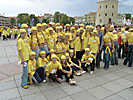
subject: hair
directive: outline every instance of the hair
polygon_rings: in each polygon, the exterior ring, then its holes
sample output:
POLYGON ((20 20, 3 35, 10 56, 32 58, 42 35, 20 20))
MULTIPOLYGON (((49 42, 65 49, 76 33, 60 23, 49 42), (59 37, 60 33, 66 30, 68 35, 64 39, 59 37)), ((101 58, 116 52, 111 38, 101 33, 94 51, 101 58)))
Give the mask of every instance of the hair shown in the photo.
POLYGON ((101 28, 101 25, 97 25, 96 28, 99 27, 101 28))
POLYGON ((66 59, 64 65, 61 59, 61 64, 63 67, 63 65, 67 66, 67 61, 66 59))

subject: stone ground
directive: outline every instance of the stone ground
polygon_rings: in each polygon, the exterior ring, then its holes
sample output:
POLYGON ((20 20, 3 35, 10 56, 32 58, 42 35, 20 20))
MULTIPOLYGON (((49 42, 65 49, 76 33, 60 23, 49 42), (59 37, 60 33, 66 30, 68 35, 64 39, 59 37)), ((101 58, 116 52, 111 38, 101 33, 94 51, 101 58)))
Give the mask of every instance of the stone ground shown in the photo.
POLYGON ((101 69, 96 69, 94 75, 89 75, 91 74, 87 73, 79 77, 74 77, 77 81, 77 85, 76 86, 72 86, 65 82, 61 84, 55 83, 51 83, 48 81, 45 83, 37 84, 33 86, 29 86, 29 89, 25 89, 21 88, 20 84, 21 82, 21 71, 22 71, 21 67, 18 67, 17 62, 17 60, 16 41, 14 40, 2 41, 0 38, 0 100, 133 100, 133 89, 129 87, 133 86, 133 68, 128 68, 127 66, 123 66, 122 61, 123 63, 123 60, 119 60, 119 65, 117 66, 110 66, 110 69, 106 71, 103 70, 103 64, 101 61, 101 69))

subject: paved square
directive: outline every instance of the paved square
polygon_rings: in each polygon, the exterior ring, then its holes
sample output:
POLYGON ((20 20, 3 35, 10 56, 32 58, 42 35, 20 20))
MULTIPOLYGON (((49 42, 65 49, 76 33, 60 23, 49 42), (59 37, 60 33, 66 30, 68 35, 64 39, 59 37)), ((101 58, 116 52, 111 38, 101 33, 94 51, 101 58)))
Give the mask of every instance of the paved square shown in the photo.
POLYGON ((101 62, 101 69, 96 69, 94 75, 90 75, 89 73, 83 74, 82 76, 78 77, 75 76, 76 82, 77 80, 77 84, 76 86, 72 86, 65 82, 61 84, 55 83, 50 83, 48 80, 46 83, 36 84, 33 86, 29 86, 29 89, 24 90, 26 89, 21 88, 20 83, 21 85, 21 74, 22 68, 17 66, 17 59, 16 42, 15 40, 11 40, 5 41, 0 40, 0 100, 132 100, 133 98, 133 89, 130 89, 131 86, 133 86, 133 68, 129 68, 126 66, 122 65, 123 59, 119 60, 119 65, 117 66, 110 66, 110 69, 106 71, 102 68, 103 67, 103 63, 101 62))

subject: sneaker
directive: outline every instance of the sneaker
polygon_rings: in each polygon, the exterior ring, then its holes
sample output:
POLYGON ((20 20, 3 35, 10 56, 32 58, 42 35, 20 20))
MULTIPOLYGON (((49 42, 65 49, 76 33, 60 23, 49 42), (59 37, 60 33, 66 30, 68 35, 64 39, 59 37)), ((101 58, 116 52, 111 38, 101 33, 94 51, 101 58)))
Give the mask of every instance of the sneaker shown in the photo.
POLYGON ((43 83, 46 83, 46 80, 44 78, 43 83))
POLYGON ((91 76, 94 72, 92 71, 90 71, 91 76))
POLYGON ((23 86, 24 89, 28 89, 28 86, 23 86))
POLYGON ((80 76, 81 76, 81 73, 79 72, 75 75, 80 76))
POLYGON ((81 71, 82 74, 86 73, 86 71, 81 71))

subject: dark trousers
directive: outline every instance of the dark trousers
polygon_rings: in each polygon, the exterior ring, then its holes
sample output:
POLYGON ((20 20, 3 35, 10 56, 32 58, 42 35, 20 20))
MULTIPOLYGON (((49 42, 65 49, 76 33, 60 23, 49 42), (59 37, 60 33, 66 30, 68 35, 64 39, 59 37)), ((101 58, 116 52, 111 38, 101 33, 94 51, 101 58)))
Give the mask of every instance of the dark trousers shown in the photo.
MULTIPOLYGON (((74 77, 74 73, 72 71, 72 73, 68 78, 68 74, 66 73, 62 73, 64 76, 65 74, 66 82, 69 82, 69 79, 73 79, 74 77)), ((63 70, 70 71, 70 67, 63 67, 63 70)))
POLYGON ((39 76, 42 80, 46 79, 46 76, 44 72, 44 68, 42 67, 40 67, 36 69, 36 71, 39 75, 39 76))
POLYGON ((76 58, 81 61, 81 57, 82 59, 81 55, 82 57, 81 51, 76 51, 76 58))
POLYGON ((96 67, 99 68, 100 68, 100 63, 102 50, 100 50, 96 57, 96 67))
POLYGON ((118 64, 118 53, 117 55, 118 49, 118 41, 114 41, 114 46, 115 50, 112 52, 111 57, 111 63, 112 65, 117 64, 118 64))
POLYGON ((38 72, 35 72, 32 78, 35 83, 41 83, 43 81, 39 75, 38 72))
POLYGON ((133 45, 128 45, 127 49, 128 47, 128 50, 127 55, 125 60, 124 61, 124 65, 126 65, 128 61, 129 61, 129 62, 128 66, 131 67, 132 66, 133 58, 133 45))
POLYGON ((86 63, 82 63, 82 67, 84 71, 88 72, 88 67, 90 66, 90 71, 94 71, 95 67, 95 61, 94 58, 92 63, 90 63, 90 65, 86 65, 86 63))
POLYGON ((7 40, 7 38, 4 34, 3 36, 3 40, 7 40))
POLYGON ((50 78, 48 79, 50 79, 54 82, 56 82, 56 77, 63 79, 62 75, 62 71, 61 70, 57 70, 56 74, 52 74, 50 73, 48 77, 50 78))
POLYGON ((125 56, 125 49, 124 44, 120 45, 119 44, 118 56, 118 58, 121 58, 121 51, 122 53, 122 58, 126 57, 125 56))

